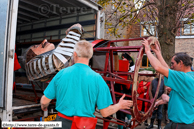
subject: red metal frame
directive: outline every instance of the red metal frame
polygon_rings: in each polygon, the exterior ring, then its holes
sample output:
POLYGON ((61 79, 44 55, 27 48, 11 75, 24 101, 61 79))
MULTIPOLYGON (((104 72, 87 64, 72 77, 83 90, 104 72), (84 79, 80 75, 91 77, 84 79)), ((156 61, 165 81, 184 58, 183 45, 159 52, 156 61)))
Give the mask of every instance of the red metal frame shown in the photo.
POLYGON ((100 73, 105 81, 110 81, 110 90, 112 95, 113 103, 116 104, 116 99, 115 95, 120 95, 121 97, 124 93, 115 92, 114 89, 114 83, 118 82, 125 84, 133 84, 132 92, 132 96, 128 95, 126 95, 126 97, 131 98, 133 102, 133 108, 130 110, 120 110, 123 112, 129 114, 131 114, 133 118, 129 124, 128 124, 117 119, 117 121, 109 120, 102 118, 97 117, 97 118, 102 119, 106 122, 110 122, 125 126, 125 127, 129 127, 132 129, 139 125, 139 124, 147 119, 152 114, 155 102, 159 91, 161 79, 161 77, 160 77, 156 93, 153 99, 151 100, 140 98, 137 97, 137 81, 138 75, 153 76, 156 74, 149 75, 147 74, 138 74, 140 66, 144 52, 144 50, 142 46, 127 46, 117 47, 119 46, 114 47, 112 44, 115 42, 131 41, 142 40, 144 39, 142 38, 135 38, 131 39, 113 40, 112 41, 102 40, 97 40, 93 42, 92 41, 94 53, 100 51, 106 52, 105 66, 103 71, 96 70, 96 72, 100 73), (138 52, 137 60, 136 60, 134 72, 128 73, 130 72, 124 72, 114 71, 113 64, 113 53, 116 52, 138 52), (137 104, 137 100, 139 100, 151 103, 151 105, 149 109, 146 113, 143 113, 138 110, 137 104), (133 76, 133 80, 126 80, 120 76, 123 75, 131 75, 133 76), (133 125, 131 125, 131 124, 133 120, 133 125), (105 47, 100 47, 102 45, 105 47), (108 77, 106 76, 109 75, 108 77))
MULTIPOLYGON (((137 126, 142 122, 146 120, 149 116, 151 116, 158 93, 160 87, 161 76, 158 84, 156 93, 153 99, 151 100, 141 98, 137 97, 137 81, 138 75, 151 76, 155 76, 155 74, 138 74, 138 73, 143 55, 144 54, 144 50, 142 46, 124 46, 120 47, 111 45, 115 42, 132 41, 143 40, 143 38, 135 38, 131 39, 113 40, 112 41, 104 40, 95 40, 93 43, 92 41, 94 53, 95 55, 95 52, 102 51, 106 53, 105 65, 104 70, 99 71, 101 70, 92 69, 99 73, 104 75, 102 76, 105 81, 110 81, 110 91, 112 95, 113 103, 116 104, 116 99, 115 95, 123 96, 123 93, 115 92, 114 89, 114 83, 131 84, 133 84, 132 93, 132 95, 126 95, 127 98, 131 98, 133 102, 133 106, 134 107, 129 110, 119 110, 127 114, 131 114, 133 118, 130 123, 127 123, 122 121, 115 118, 111 118, 115 120, 108 120, 104 118, 95 116, 99 119, 105 120, 103 121, 106 122, 110 122, 127 127, 129 127, 133 129, 137 126), (138 52, 137 61, 136 59, 135 67, 135 71, 133 72, 129 72, 115 71, 113 67, 114 60, 113 59, 114 52, 138 52), (151 103, 151 105, 149 109, 146 113, 143 113, 138 110, 137 104, 137 100, 139 100, 151 103), (122 77, 123 75, 128 76, 126 75, 131 75, 133 76, 133 80, 126 80, 122 77), (106 45, 105 47, 101 47, 101 45, 106 45)), ((38 99, 40 99, 37 95, 36 91, 34 87, 34 84, 32 83, 33 88, 35 95, 35 101, 37 102, 38 99)))

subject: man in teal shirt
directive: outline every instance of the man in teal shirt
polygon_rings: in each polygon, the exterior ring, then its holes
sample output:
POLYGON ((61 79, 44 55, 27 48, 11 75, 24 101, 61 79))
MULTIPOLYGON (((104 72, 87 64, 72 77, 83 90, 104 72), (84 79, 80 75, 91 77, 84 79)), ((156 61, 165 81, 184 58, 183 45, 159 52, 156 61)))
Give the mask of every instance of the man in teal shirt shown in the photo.
POLYGON ((66 129, 70 129, 72 124, 71 120, 65 118, 70 118, 74 116, 85 117, 95 117, 94 115, 95 109, 95 105, 99 109, 102 116, 106 117, 116 112, 121 109, 129 109, 132 105, 132 101, 128 100, 123 100, 125 96, 124 94, 118 103, 112 106, 112 100, 109 89, 107 85, 101 76, 101 75, 93 71, 88 65, 89 61, 93 54, 93 48, 90 42, 84 41, 79 41, 75 46, 73 54, 73 58, 75 63, 74 65, 67 68, 61 70, 57 74, 52 80, 49 84, 47 88, 45 89, 44 94, 41 99, 41 107, 43 111, 46 111, 49 104, 52 99, 56 99, 56 109, 59 113, 56 119, 58 121, 62 121, 62 128, 66 129))
POLYGON ((171 64, 171 68, 170 70, 168 66, 164 60, 161 54, 161 52, 159 48, 159 44, 158 40, 153 37, 144 40, 142 44, 145 46, 145 52, 152 66, 156 71, 165 76, 164 81, 165 85, 171 88, 171 91, 169 96, 165 95, 162 95, 162 100, 158 101, 155 105, 166 104, 168 101, 168 117, 171 121, 170 123, 166 125, 165 129, 193 129, 194 127, 194 72, 191 71, 191 67, 192 63, 190 57, 185 53, 177 53, 172 57, 171 64), (155 52, 157 58, 151 53, 150 48, 155 52))

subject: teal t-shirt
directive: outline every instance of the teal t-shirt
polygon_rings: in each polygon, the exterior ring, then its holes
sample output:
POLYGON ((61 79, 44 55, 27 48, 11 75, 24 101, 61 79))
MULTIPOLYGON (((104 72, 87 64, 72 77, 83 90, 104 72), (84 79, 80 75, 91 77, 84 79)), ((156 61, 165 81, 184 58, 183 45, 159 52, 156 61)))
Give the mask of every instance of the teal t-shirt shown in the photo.
POLYGON ((190 124, 194 122, 194 72, 190 72, 184 73, 185 72, 170 70, 169 68, 169 71, 168 78, 165 77, 164 81, 165 85, 171 88, 173 88, 172 89, 169 95, 170 99, 169 98, 168 109, 168 118, 174 122, 177 123, 181 123, 190 124))
POLYGON ((84 64, 78 63, 74 64, 74 65, 59 71, 49 84, 47 88, 45 89, 44 94, 47 98, 52 99, 56 99, 56 110, 63 114, 67 116, 74 116, 91 117, 95 117, 94 114, 96 105, 98 109, 102 109, 107 107, 113 103, 111 98, 110 91, 106 83, 101 76, 101 75, 95 72, 88 66, 84 64))

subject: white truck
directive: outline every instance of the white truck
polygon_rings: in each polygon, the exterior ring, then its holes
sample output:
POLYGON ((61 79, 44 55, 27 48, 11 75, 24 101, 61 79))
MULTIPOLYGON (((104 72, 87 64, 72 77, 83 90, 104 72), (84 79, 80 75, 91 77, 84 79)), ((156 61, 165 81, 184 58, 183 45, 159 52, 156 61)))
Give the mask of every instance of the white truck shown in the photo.
MULTIPOLYGON (((72 25, 76 23, 80 23, 82 25, 86 32, 83 38, 90 41, 97 39, 103 38, 103 34, 104 16, 101 10, 101 6, 98 5, 90 0, 32 0, 0 0, 0 57, 0 120, 3 121, 26 121, 41 120, 43 113, 41 110, 39 102, 37 101, 27 101, 34 98, 38 100, 37 97, 41 97, 43 91, 37 92, 40 91, 36 89, 37 85, 35 87, 36 93, 32 88, 32 83, 21 78, 26 78, 25 72, 22 68, 15 73, 15 80, 14 77, 14 53, 16 52, 18 54, 19 62, 23 52, 28 47, 35 44, 39 43, 45 38, 52 42, 56 44, 60 42, 60 39, 64 38, 66 29, 72 25), (13 84, 14 80, 16 83, 16 90, 13 94, 13 84)), ((40 83, 39 85, 40 89, 44 89, 46 84, 40 83)), ((49 112, 54 112, 54 108, 51 103, 51 106, 49 112)), ((44 115, 47 116, 48 114, 44 115)))

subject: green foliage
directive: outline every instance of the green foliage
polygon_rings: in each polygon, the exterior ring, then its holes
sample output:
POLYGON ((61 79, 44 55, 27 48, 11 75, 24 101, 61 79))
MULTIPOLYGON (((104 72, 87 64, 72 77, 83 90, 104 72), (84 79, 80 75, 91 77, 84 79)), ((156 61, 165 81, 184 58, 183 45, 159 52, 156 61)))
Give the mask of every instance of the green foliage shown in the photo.
MULTIPOLYGON (((113 34, 117 37, 121 37, 121 33, 125 32, 123 31, 118 31, 116 32, 117 29, 112 29, 115 28, 121 27, 122 29, 127 26, 133 24, 145 23, 148 21, 153 21, 152 24, 157 27, 159 23, 163 23, 162 21, 158 21, 160 16, 161 18, 162 16, 163 15, 172 15, 167 13, 173 13, 173 11, 167 11, 163 14, 162 8, 165 10, 165 8, 174 7, 180 6, 177 8, 175 8, 175 10, 179 10, 180 16, 180 18, 185 18, 194 19, 194 14, 192 10, 193 10, 194 6, 194 0, 189 0, 183 1, 185 0, 178 1, 181 3, 179 4, 171 2, 166 2, 166 5, 165 5, 157 6, 157 2, 160 5, 160 0, 151 1, 145 0, 139 0, 134 3, 134 0, 96 0, 96 2, 102 6, 107 12, 106 16, 106 22, 107 22, 105 27, 109 32, 106 33, 113 34), (188 7, 189 10, 190 8, 189 14, 185 13, 188 7), (157 12, 160 11, 160 13, 157 12)), ((178 19, 176 20, 180 20, 182 19, 178 19)), ((168 30, 171 31, 172 33, 172 30, 168 30)))
POLYGON ((145 71, 143 70, 152 71, 154 74, 156 72, 155 69, 151 68, 153 67, 149 67, 147 68, 142 69, 139 71, 145 71))
POLYGON ((107 6, 108 5, 113 1, 111 0, 97 0, 94 2, 96 2, 103 7, 107 6))
MULTIPOLYGON (((132 24, 132 23, 135 24, 139 23, 142 21, 139 19, 137 19, 137 15, 135 15, 138 11, 137 7, 136 9, 133 2, 135 1, 133 0, 126 0, 128 1, 122 0, 96 0, 98 4, 99 4, 104 8, 107 13, 105 13, 107 17, 106 16, 105 25, 105 29, 108 29, 108 32, 105 33, 112 35, 112 34, 116 37, 121 37, 121 36, 124 31, 117 31, 117 29, 112 29, 115 28, 121 27, 123 29, 128 26, 132 24)), ((140 5, 139 6, 140 8, 140 5)))
POLYGON ((194 13, 192 13, 190 19, 194 19, 194 13))

